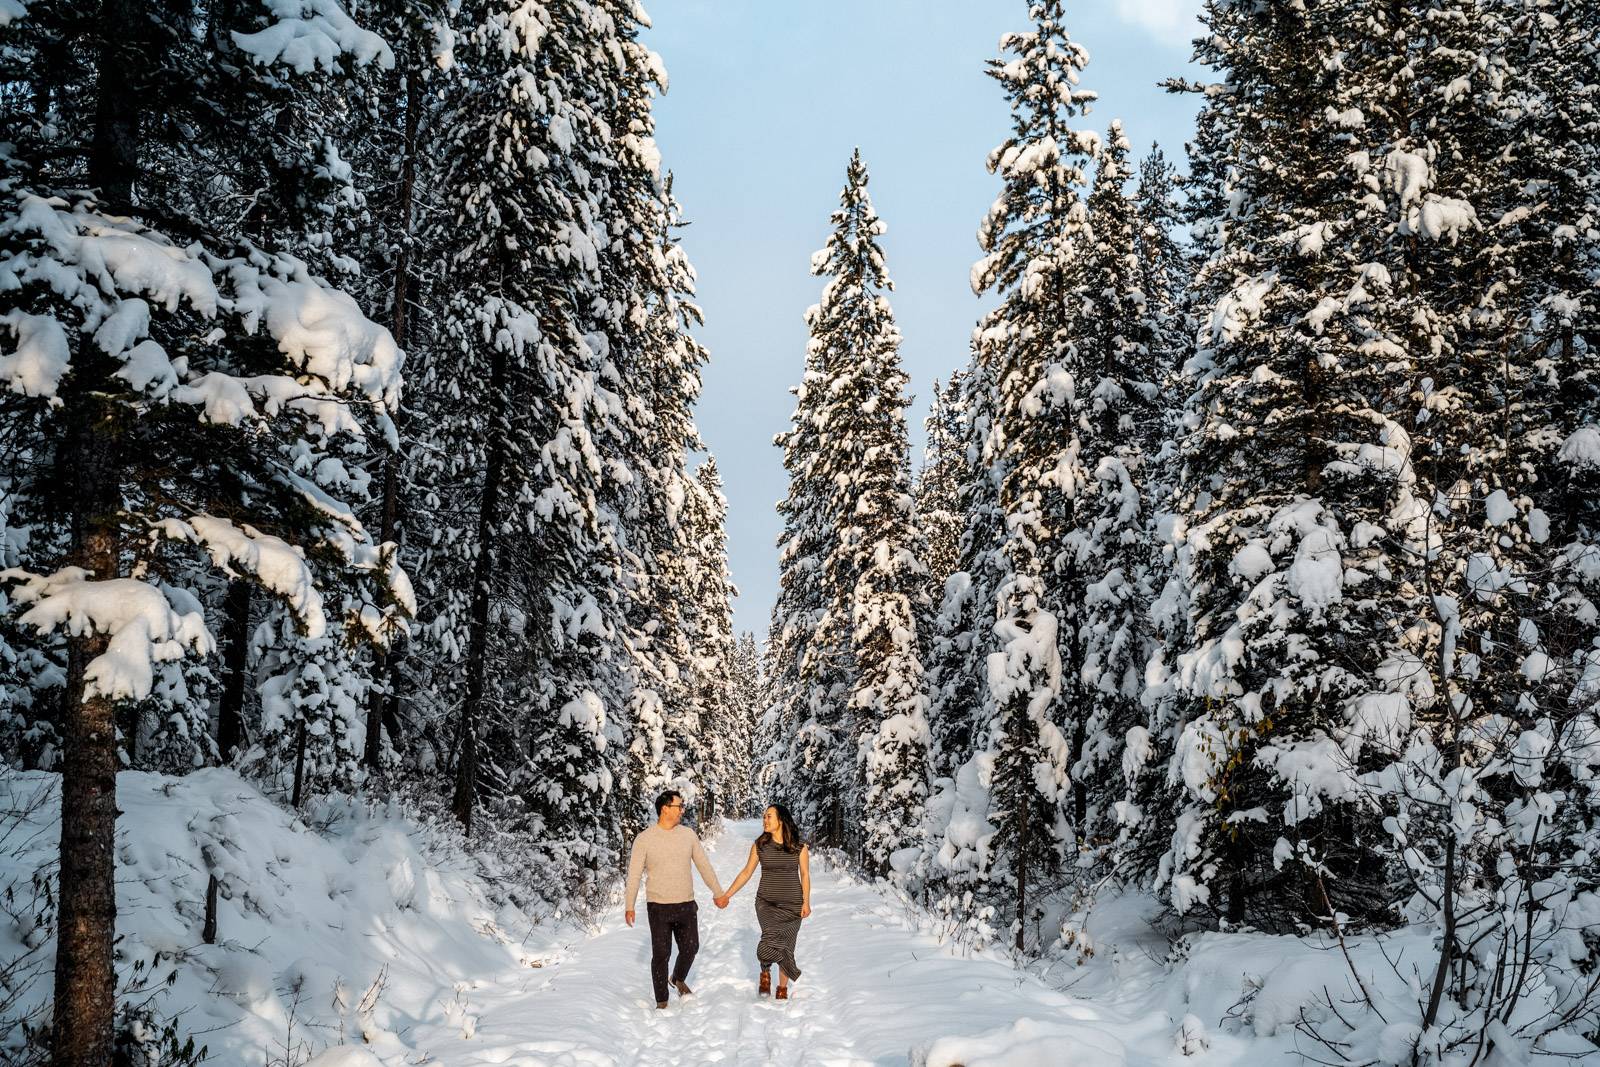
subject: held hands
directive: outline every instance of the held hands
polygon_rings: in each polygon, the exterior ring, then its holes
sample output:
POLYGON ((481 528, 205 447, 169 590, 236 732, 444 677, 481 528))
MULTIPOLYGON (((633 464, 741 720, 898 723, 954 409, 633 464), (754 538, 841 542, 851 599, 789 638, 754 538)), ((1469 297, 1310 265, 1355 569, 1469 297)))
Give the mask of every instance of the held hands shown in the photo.
POLYGON ((715 905, 720 909, 724 909, 729 905, 729 894, 725 894, 714 898, 715 905))

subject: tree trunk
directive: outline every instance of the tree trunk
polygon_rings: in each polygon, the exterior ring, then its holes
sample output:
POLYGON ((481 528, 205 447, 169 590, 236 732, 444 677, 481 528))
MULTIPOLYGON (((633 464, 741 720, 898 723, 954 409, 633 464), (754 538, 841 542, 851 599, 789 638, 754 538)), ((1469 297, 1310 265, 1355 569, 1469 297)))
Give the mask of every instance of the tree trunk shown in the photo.
MULTIPOLYGON (((1430 985, 1428 1002, 1422 1021, 1423 1030, 1430 1029, 1437 1020, 1445 989, 1448 985, 1455 947, 1456 909, 1454 890, 1456 851, 1455 835, 1447 824, 1444 832, 1445 850, 1442 891, 1442 909, 1443 928, 1438 962, 1430 985)), ((1415 1055, 1412 1062, 1418 1062, 1415 1055)))
MULTIPOLYGON (((1226 916, 1229 922, 1236 926, 1244 923, 1247 913, 1246 908, 1248 892, 1246 875, 1240 870, 1236 869, 1229 879, 1226 916)), ((1240 863, 1243 858, 1238 849, 1234 849, 1234 863, 1240 863)))
MULTIPOLYGON (((117 745, 115 703, 105 696, 87 696, 86 668, 109 647, 109 635, 94 633, 68 636, 68 677, 64 706, 58 932, 55 980, 54 1063, 57 1067, 99 1067, 110 1063, 115 1011, 113 955, 117 745)), ((74 367, 64 408, 63 478, 73 505, 71 562, 101 581, 118 577, 117 519, 119 494, 116 411, 94 387, 107 373, 106 360, 86 353, 81 367, 74 367)))
POLYGON ((494 576, 501 487, 505 454, 504 413, 509 407, 507 356, 497 346, 492 353, 489 389, 491 407, 484 484, 477 523, 478 553, 475 563, 467 648, 467 689, 458 727, 456 774, 452 810, 466 833, 471 834, 477 779, 477 730, 485 686, 487 633, 490 603, 490 584, 494 576))
POLYGON ((207 944, 215 944, 218 932, 217 912, 218 908, 219 882, 216 875, 212 873, 208 877, 202 935, 203 941, 207 944))
MULTIPOLYGON (((107 1067, 111 1063, 115 1010, 113 946, 116 913, 114 881, 116 758, 114 704, 104 697, 84 698, 86 665, 105 651, 110 639, 103 634, 68 638, 68 690, 63 726, 63 748, 58 930, 55 981, 53 1064, 57 1067, 107 1067)), ((102 538, 93 538, 79 558, 86 562, 102 538)), ((114 548, 106 557, 115 560, 114 548)))
POLYGON ((224 683, 220 698, 216 741, 220 760, 226 765, 244 741, 243 712, 248 663, 249 628, 252 594, 252 587, 248 581, 236 579, 229 583, 225 605, 224 683))
POLYGON ((308 741, 306 724, 303 718, 297 723, 295 762, 293 776, 291 806, 296 809, 300 807, 304 792, 304 771, 305 757, 308 741))
MULTIPOLYGON (((53 1067, 108 1067, 112 1061, 116 1004, 114 971, 116 782, 117 763, 115 706, 107 696, 87 696, 86 670, 107 649, 110 635, 89 633, 67 638, 68 673, 62 720, 61 830, 52 1055, 53 1067)), ((117 518, 120 502, 116 411, 98 388, 112 370, 107 359, 84 345, 67 383, 63 406, 62 474, 72 506, 71 560, 98 580, 115 579, 119 571, 117 518)), ((128 51, 142 36, 143 11, 139 0, 104 0, 98 18, 96 110, 88 177, 114 205, 131 205, 139 154, 139 66, 128 51)))
POLYGON ((1079 770, 1086 741, 1086 713, 1080 700, 1073 705, 1079 709, 1075 712, 1071 744, 1072 748, 1072 788, 1074 821, 1073 830, 1080 843, 1080 848, 1091 847, 1087 837, 1087 788, 1083 773, 1079 770))
MULTIPOLYGON (((414 56, 408 47, 405 58, 404 89, 405 111, 400 183, 398 191, 394 275, 392 292, 391 333, 400 349, 405 349, 408 343, 409 270, 412 252, 412 218, 420 92, 414 56)), ((393 693, 386 686, 376 686, 370 694, 363 764, 374 773, 381 769, 381 735, 386 719, 392 720, 393 693)), ((398 524, 400 459, 397 451, 390 449, 385 456, 383 474, 383 491, 379 543, 395 541, 398 524)), ((374 679, 386 679, 391 687, 399 672, 391 665, 399 658, 392 649, 382 648, 375 654, 374 679)))
POLYGON ((112 207, 119 210, 132 208, 135 182, 139 174, 140 125, 143 93, 143 63, 137 61, 141 42, 150 38, 142 0, 103 0, 96 23, 102 35, 98 41, 96 111, 89 161, 89 180, 112 207))
POLYGON ((1017 874, 1017 929, 1015 937, 1015 947, 1019 952, 1024 950, 1027 907, 1027 879, 1030 819, 1029 812, 1031 804, 1025 788, 1019 797, 1016 870, 1017 874))

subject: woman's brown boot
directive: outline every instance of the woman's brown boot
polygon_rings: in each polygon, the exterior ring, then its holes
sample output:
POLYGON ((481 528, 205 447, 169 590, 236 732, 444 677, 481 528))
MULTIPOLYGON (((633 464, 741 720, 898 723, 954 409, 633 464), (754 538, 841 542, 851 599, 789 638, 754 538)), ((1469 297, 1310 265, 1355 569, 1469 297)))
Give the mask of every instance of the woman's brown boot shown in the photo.
POLYGON ((761 969, 758 991, 758 996, 768 996, 771 992, 771 978, 770 971, 765 967, 761 969))
POLYGON ((777 1000, 788 1000, 788 987, 785 985, 780 983, 776 989, 775 998, 777 1000))

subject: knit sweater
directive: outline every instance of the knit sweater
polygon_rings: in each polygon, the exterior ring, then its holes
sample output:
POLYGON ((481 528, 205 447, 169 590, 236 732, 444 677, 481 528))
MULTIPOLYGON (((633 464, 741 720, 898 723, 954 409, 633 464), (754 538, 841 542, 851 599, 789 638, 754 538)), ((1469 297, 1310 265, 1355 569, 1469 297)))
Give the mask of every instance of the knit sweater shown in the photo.
POLYGON ((647 875, 646 898, 650 903, 671 904, 694 901, 694 891, 690 865, 691 860, 715 896, 722 896, 723 888, 696 833, 682 823, 668 831, 656 824, 644 830, 635 840, 630 857, 626 894, 627 910, 634 911, 642 875, 647 875))

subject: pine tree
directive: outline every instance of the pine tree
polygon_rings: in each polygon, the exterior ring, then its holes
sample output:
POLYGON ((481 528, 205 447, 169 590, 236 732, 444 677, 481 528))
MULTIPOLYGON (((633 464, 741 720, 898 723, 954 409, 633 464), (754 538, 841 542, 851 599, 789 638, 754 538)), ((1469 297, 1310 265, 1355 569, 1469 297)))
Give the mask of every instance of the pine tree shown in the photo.
MULTIPOLYGON (((1310 778, 1298 772, 1324 730, 1373 685, 1391 647, 1393 608, 1383 597, 1395 582, 1384 538, 1405 538, 1420 509, 1410 487, 1404 429, 1371 402, 1403 387, 1391 368, 1361 355, 1375 335, 1366 311, 1383 279, 1365 275, 1344 245, 1342 213, 1355 199, 1345 167, 1349 152, 1349 79, 1328 75, 1322 67, 1339 14, 1329 11, 1254 14, 1217 9, 1208 48, 1220 57, 1228 40, 1247 39, 1249 56, 1229 55, 1227 90, 1213 96, 1205 128, 1227 129, 1223 143, 1249 144, 1250 159, 1232 159, 1225 189, 1210 199, 1231 205, 1217 225, 1219 248, 1197 280, 1210 320, 1190 368, 1199 386, 1189 402, 1179 503, 1186 514, 1179 554, 1191 600, 1183 650, 1173 663, 1183 708, 1161 722, 1172 748, 1170 777, 1185 783, 1187 807, 1146 829, 1171 841, 1161 871, 1180 910, 1209 899, 1209 872, 1227 871, 1227 914, 1233 920, 1314 905, 1312 891, 1280 892, 1286 852, 1327 862, 1349 838, 1348 813, 1305 797, 1310 778), (1262 812, 1284 809, 1297 841, 1282 844, 1262 812), (1310 139, 1279 124, 1311 113, 1323 126, 1310 139), (1364 589, 1346 596, 1346 580, 1364 589)), ((1354 906, 1373 874, 1358 855, 1342 854, 1354 906)))
MULTIPOLYGON (((1593 940, 1597 925, 1568 911, 1567 902, 1595 884, 1584 863, 1595 823, 1582 804, 1562 809, 1564 798, 1593 794, 1593 705, 1578 697, 1597 630, 1593 614, 1574 610, 1560 578, 1583 521, 1568 504, 1572 474, 1584 479, 1582 436, 1594 389, 1577 350, 1587 287, 1576 228, 1593 219, 1575 162, 1594 158, 1592 131, 1569 105, 1596 92, 1593 50, 1571 45, 1593 39, 1594 15, 1563 8, 1535 15, 1514 5, 1449 4, 1436 20, 1403 10, 1374 25, 1360 107, 1385 119, 1367 134, 1384 207, 1382 224, 1355 230, 1370 259, 1387 267, 1393 293, 1384 324, 1397 349, 1412 355, 1418 384, 1401 410, 1412 416, 1411 463, 1431 503, 1425 534, 1407 577, 1421 592, 1407 649, 1424 667, 1427 685, 1385 687, 1406 697, 1412 730, 1403 749, 1382 748, 1362 783, 1379 802, 1396 851, 1408 857, 1409 916, 1433 923, 1440 955, 1414 1020, 1444 1048, 1470 1047, 1521 1008, 1530 1020, 1597 1011, 1593 991, 1552 993, 1536 968, 1527 930, 1593 940)), ((1526 1054, 1564 1024, 1550 1018, 1489 1039, 1508 1055, 1526 1054)))
POLYGON ((596 588, 615 575, 616 548, 596 508, 608 470, 598 446, 614 410, 599 378, 590 300, 600 292, 601 186, 581 160, 606 148, 601 120, 577 79, 608 68, 610 52, 587 3, 538 7, 485 1, 464 7, 458 70, 441 128, 449 132, 443 184, 454 200, 435 240, 448 254, 450 295, 429 376, 452 401, 449 425, 442 425, 434 492, 472 503, 472 516, 457 535, 464 580, 447 612, 466 662, 465 692, 456 726, 455 813, 469 829, 480 792, 516 793, 542 827, 571 847, 567 879, 602 862, 614 837, 611 752, 622 748, 620 726, 608 716, 605 697, 618 698, 594 676, 608 669, 606 604, 596 588))
POLYGON ((956 501, 962 522, 956 569, 947 580, 932 638, 929 668, 933 746, 931 756, 932 774, 953 784, 958 771, 974 755, 983 730, 983 713, 987 656, 994 650, 993 611, 999 580, 999 560, 996 554, 1002 524, 999 509, 998 465, 993 462, 993 450, 999 440, 992 434, 994 395, 989 369, 975 357, 960 378, 963 437, 956 447, 962 466, 956 501))
POLYGON ((1006 184, 979 230, 984 256, 972 270, 975 293, 999 292, 1003 303, 980 325, 976 351, 994 383, 992 463, 997 465, 998 511, 1003 516, 994 620, 998 651, 988 662, 984 750, 993 761, 990 820, 996 829, 988 862, 989 877, 1009 884, 1014 904, 1014 940, 1024 946, 1031 874, 1045 877, 1070 842, 1057 817, 1067 800, 1073 741, 1062 732, 1063 706, 1075 707, 1076 674, 1063 668, 1063 648, 1078 667, 1075 590, 1082 583, 1069 556, 1056 575, 1060 531, 1072 525, 1073 504, 1089 479, 1079 457, 1077 410, 1089 400, 1077 386, 1076 315, 1068 300, 1077 255, 1086 236, 1085 167, 1099 139, 1070 125, 1095 95, 1077 87, 1088 53, 1067 36, 1060 0, 1044 0, 1030 6, 1031 30, 1002 37, 1004 57, 989 61, 989 73, 1001 86, 1012 109, 1012 134, 989 156, 988 165, 1006 184))
POLYGON ((743 792, 732 793, 728 800, 729 810, 737 816, 744 817, 763 809, 774 787, 771 775, 772 767, 762 762, 771 741, 761 735, 763 719, 772 704, 763 650, 752 633, 744 632, 736 640, 730 666, 730 716, 734 736, 741 744, 730 747, 730 757, 743 763, 743 774, 733 774, 731 783, 743 786, 743 792))
POLYGON ((943 385, 935 379, 930 410, 925 423, 928 438, 923 465, 915 484, 915 495, 918 523, 925 541, 925 563, 928 573, 926 587, 929 610, 918 630, 926 637, 931 634, 933 621, 941 607, 946 581, 957 569, 963 520, 958 499, 965 468, 965 435, 962 402, 962 375, 958 371, 943 385))
POLYGON ((792 468, 790 504, 806 503, 807 539, 827 547, 804 561, 821 579, 809 617, 815 620, 793 679, 780 677, 796 725, 790 769, 808 821, 820 824, 819 840, 832 844, 867 845, 880 871, 920 819, 926 742, 925 709, 916 625, 924 580, 909 488, 903 373, 897 363, 899 335, 885 294, 892 289, 878 241, 884 229, 866 191, 868 176, 858 150, 852 157, 829 239, 812 260, 812 274, 828 278, 820 302, 808 310, 808 373, 800 394, 802 406, 815 402, 813 411, 797 410, 796 431, 785 439, 798 462, 792 468), (858 840, 850 828, 863 825, 861 804, 891 795, 899 799, 866 828, 868 843, 858 840), (865 780, 857 751, 880 732, 865 780), (880 734, 881 716, 893 724, 880 734))
MULTIPOLYGON (((158 682, 158 666, 215 648, 200 594, 162 581, 206 559, 223 575, 256 583, 291 610, 308 636, 328 632, 323 576, 332 571, 363 592, 354 629, 385 636, 407 604, 406 589, 340 495, 283 460, 293 452, 315 463, 333 449, 360 450, 367 435, 354 411, 381 429, 398 399, 400 355, 388 334, 297 259, 208 225, 198 175, 220 163, 224 176, 269 173, 262 208, 292 213, 314 203, 316 175, 283 129, 253 127, 296 83, 270 68, 279 59, 255 33, 196 36, 188 4, 139 5, 118 1, 87 10, 46 3, 23 15, 30 41, 3 58, 20 61, 38 109, 3 149, 3 252, 21 280, 4 321, 13 352, 4 359, 8 425, 30 428, 28 493, 67 537, 42 537, 7 575, 21 623, 45 634, 66 630, 62 841, 54 1057, 61 1064, 110 1062, 112 1042, 116 727, 122 702, 146 700, 158 682), (83 66, 45 71, 39 63, 50 54, 73 54, 83 66), (318 329, 303 328, 298 311, 310 301, 323 309, 318 329), (106 260, 93 247, 109 239, 121 252, 106 260), (50 80, 82 71, 78 86, 50 80), (95 195, 76 192, 86 175, 95 195)), ((300 27, 325 41, 335 65, 388 59, 387 48, 356 25, 300 27)))
POLYGON ((1162 369, 1172 358, 1159 348, 1173 296, 1163 290, 1169 280, 1142 267, 1138 248, 1143 226, 1135 202, 1126 195, 1129 145, 1118 122, 1112 123, 1098 157, 1094 185, 1087 202, 1090 239, 1080 258, 1078 286, 1082 326, 1077 339, 1078 382, 1088 401, 1080 419, 1079 460, 1091 478, 1075 511, 1075 526, 1065 534, 1066 572, 1083 583, 1065 594, 1082 598, 1078 668, 1083 690, 1069 716, 1072 750, 1073 824, 1081 840, 1106 843, 1113 837, 1111 804, 1122 796, 1120 758, 1127 729, 1142 723, 1143 670, 1151 652, 1147 613, 1153 590, 1151 468, 1163 428, 1159 402, 1162 369))
POLYGON ((694 473, 694 491, 688 511, 693 581, 691 588, 695 637, 690 664, 693 682, 692 702, 700 725, 701 735, 693 740, 701 752, 689 751, 685 758, 697 760, 702 793, 701 816, 705 824, 736 810, 749 791, 750 720, 737 712, 734 693, 734 665, 735 645, 732 627, 732 599, 738 594, 728 575, 725 522, 727 506, 715 460, 708 457, 694 473))
POLYGON ((823 564, 828 600, 822 633, 848 621, 847 710, 831 731, 835 762, 842 753, 850 763, 829 762, 835 795, 842 796, 849 826, 861 825, 866 863, 875 873, 888 874, 891 855, 911 847, 921 829, 926 788, 926 697, 918 631, 926 580, 909 481, 909 447, 905 418, 907 378, 898 362, 899 335, 886 295, 892 288, 878 239, 886 229, 869 200, 867 171, 858 149, 850 160, 831 237, 813 262, 813 273, 829 278, 821 302, 808 314, 812 345, 825 372, 825 398, 817 419, 824 430, 815 474, 829 487, 828 517, 837 538, 834 552, 823 564), (865 766, 853 767, 857 745, 864 751, 865 766))
POLYGON ((633 506, 629 607, 632 638, 632 775, 637 796, 631 807, 641 821, 648 818, 650 798, 671 784, 695 801, 692 768, 697 766, 695 729, 684 721, 669 725, 693 699, 695 643, 698 631, 694 612, 698 532, 685 517, 700 490, 686 467, 688 452, 704 448, 689 411, 700 390, 699 369, 707 355, 689 331, 701 318, 692 300, 694 273, 672 231, 681 222, 668 177, 649 186, 658 198, 653 208, 647 198, 634 207, 642 242, 630 234, 617 244, 625 249, 648 243, 650 254, 634 264, 638 281, 623 287, 637 303, 621 319, 644 324, 625 349, 639 366, 622 377, 648 383, 636 404, 636 502, 633 506), (668 732, 690 744, 669 743, 668 732))
MULTIPOLYGON (((407 355, 407 374, 416 379, 431 347, 432 318, 427 312, 437 271, 421 221, 433 206, 433 191, 426 181, 428 162, 422 157, 432 135, 427 125, 434 112, 426 87, 438 68, 448 68, 452 61, 445 46, 446 11, 438 0, 390 0, 371 9, 372 29, 393 45, 396 62, 390 70, 372 73, 350 95, 346 154, 356 177, 364 218, 341 245, 361 268, 350 284, 358 299, 383 320, 407 355)), ((402 725, 402 696, 416 667, 409 662, 410 643, 400 641, 374 654, 365 717, 362 762, 370 774, 382 773, 389 753, 415 758, 415 736, 402 725)), ((410 542, 408 526, 416 520, 406 508, 417 434, 410 421, 410 404, 403 403, 396 417, 396 447, 386 447, 365 466, 373 482, 369 521, 382 543, 397 543, 403 565, 413 566, 420 546, 410 542)))
POLYGON ((602 4, 614 26, 620 60, 602 99, 615 162, 607 178, 604 205, 609 241, 601 255, 608 357, 602 364, 602 380, 619 401, 605 449, 630 468, 631 478, 615 481, 601 510, 619 514, 615 535, 622 562, 625 589, 617 629, 628 634, 624 665, 633 729, 622 805, 630 827, 654 817, 648 802, 667 784, 684 790, 690 803, 700 802, 704 751, 696 692, 695 537, 684 518, 699 491, 687 468, 688 453, 704 450, 691 416, 706 353, 690 334, 701 314, 693 302, 694 272, 676 239, 681 215, 654 141, 653 98, 667 86, 659 58, 638 42, 639 13, 631 3, 602 4))
POLYGON ((1179 175, 1158 144, 1153 144, 1149 153, 1140 162, 1134 202, 1135 223, 1134 246, 1138 264, 1139 288, 1145 299, 1144 315, 1152 333, 1151 345, 1164 359, 1160 382, 1169 399, 1163 406, 1172 413, 1179 407, 1173 386, 1191 335, 1188 318, 1192 254, 1176 240, 1184 210, 1178 199, 1179 175))
POLYGON ((760 757, 776 790, 808 828, 815 825, 823 797, 809 790, 800 730, 809 717, 807 699, 809 691, 804 670, 825 602, 821 570, 835 536, 824 515, 825 488, 814 475, 819 437, 816 413, 824 393, 813 354, 807 350, 805 377, 792 391, 797 399, 789 430, 775 436, 774 443, 783 450, 783 463, 789 477, 789 490, 777 507, 785 525, 778 541, 779 585, 766 642, 766 672, 772 704, 763 715, 767 745, 760 757))

